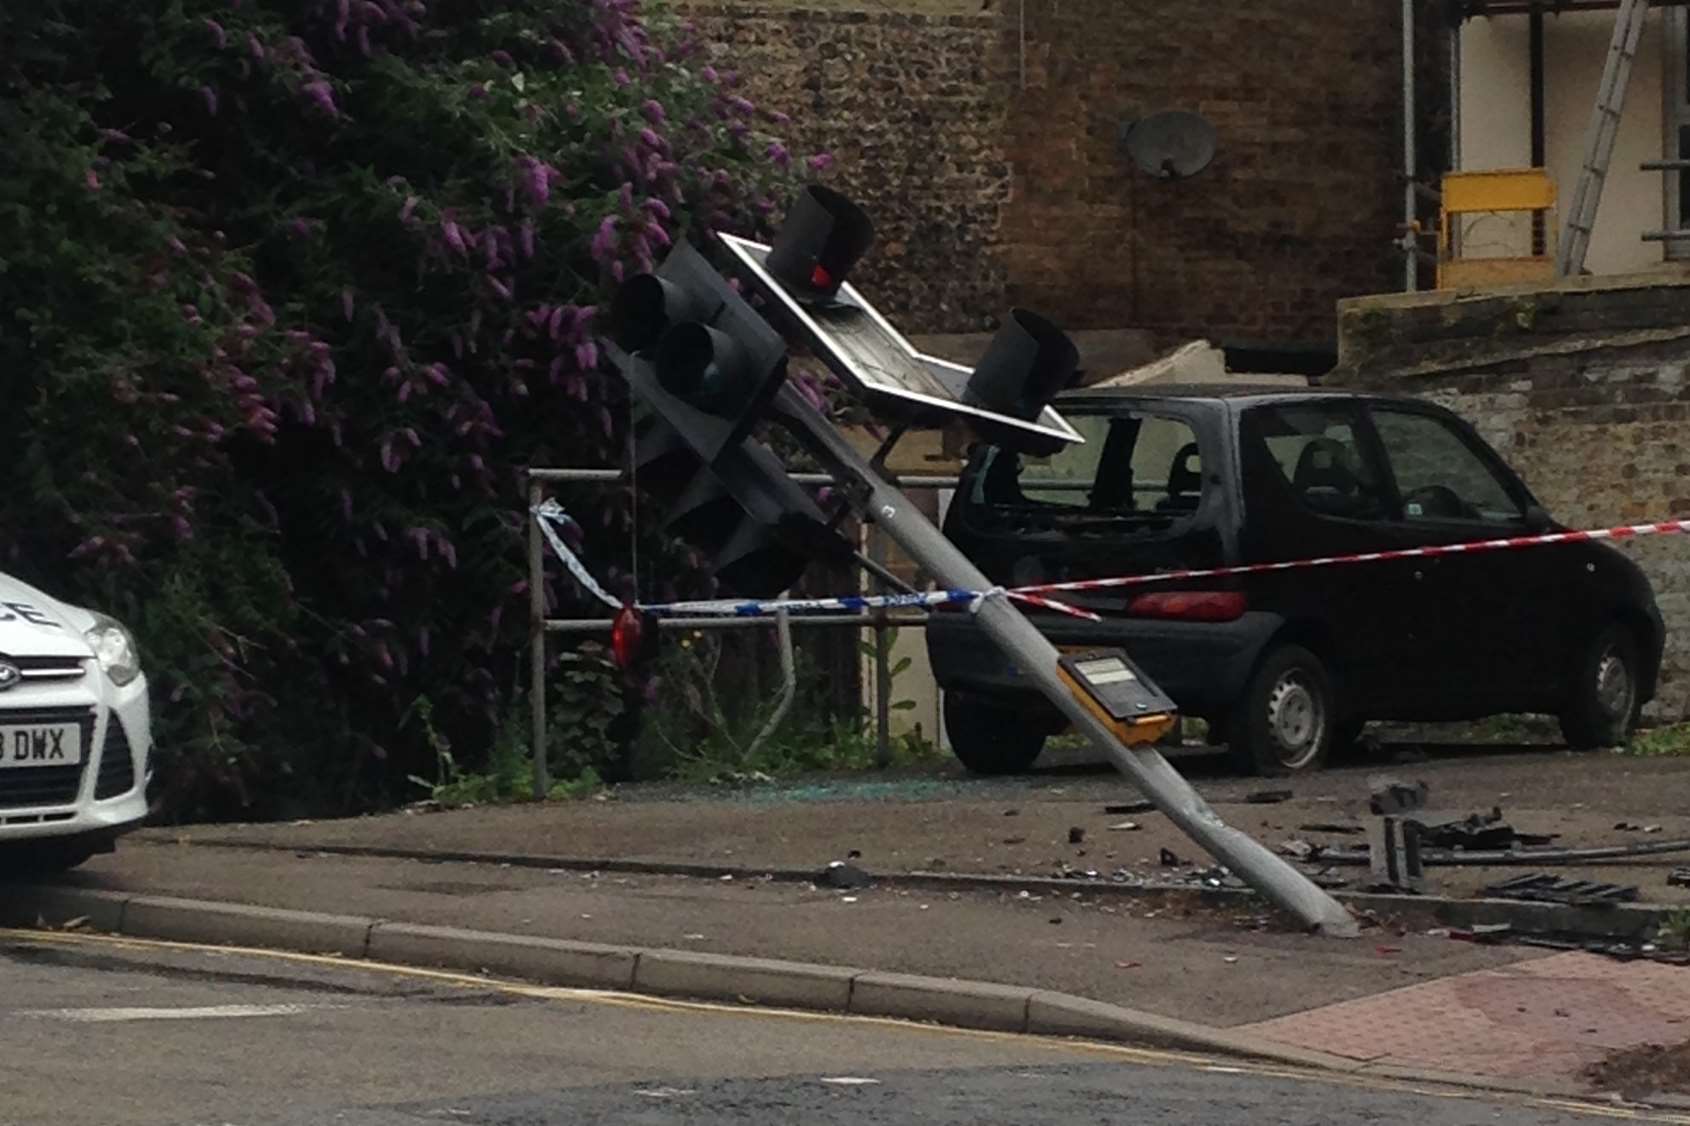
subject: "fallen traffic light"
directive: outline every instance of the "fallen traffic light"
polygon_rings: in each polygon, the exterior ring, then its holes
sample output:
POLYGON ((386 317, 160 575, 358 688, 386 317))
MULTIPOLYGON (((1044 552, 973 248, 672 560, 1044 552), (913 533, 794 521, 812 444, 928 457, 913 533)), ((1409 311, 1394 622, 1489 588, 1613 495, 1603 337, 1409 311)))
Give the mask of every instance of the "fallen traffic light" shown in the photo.
POLYGON ((787 353, 783 339, 690 244, 682 240, 655 273, 632 278, 616 293, 611 310, 612 356, 646 414, 637 426, 633 465, 640 485, 669 500, 665 526, 706 553, 709 568, 723 589, 738 596, 773 596, 793 586, 814 555, 849 557, 851 545, 832 531, 816 502, 787 475, 778 458, 751 434, 786 375, 787 353))
POLYGON ((1079 357, 1076 346, 1064 332, 1047 319, 1023 309, 1013 309, 966 383, 962 402, 1023 420, 1036 419, 1057 393, 1065 389, 1077 370, 1079 357))

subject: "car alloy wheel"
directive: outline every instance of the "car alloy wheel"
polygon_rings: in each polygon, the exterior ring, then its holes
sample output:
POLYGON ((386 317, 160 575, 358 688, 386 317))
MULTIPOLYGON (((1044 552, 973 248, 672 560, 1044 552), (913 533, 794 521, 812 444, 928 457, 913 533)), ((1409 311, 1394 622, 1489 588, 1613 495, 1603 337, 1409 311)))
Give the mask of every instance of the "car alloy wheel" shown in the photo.
POLYGON ((1293 668, 1285 671, 1269 691, 1267 703, 1267 727, 1276 747, 1280 763, 1289 770, 1300 769, 1316 756, 1321 746, 1327 722, 1323 697, 1309 683, 1300 670, 1293 668))
POLYGON ((1630 664, 1618 646, 1611 646, 1603 652, 1597 663, 1596 670, 1595 698, 1600 708, 1610 717, 1622 719, 1630 716, 1635 704, 1635 688, 1630 664))

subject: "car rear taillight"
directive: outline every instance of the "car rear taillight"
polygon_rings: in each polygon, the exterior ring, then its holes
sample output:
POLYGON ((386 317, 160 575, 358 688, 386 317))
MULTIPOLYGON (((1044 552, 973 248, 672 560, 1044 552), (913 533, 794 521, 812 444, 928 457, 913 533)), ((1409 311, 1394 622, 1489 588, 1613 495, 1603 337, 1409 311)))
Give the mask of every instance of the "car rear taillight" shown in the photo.
POLYGON ((1191 621, 1218 622, 1235 620, 1243 615, 1248 607, 1244 593, 1228 591, 1166 591, 1140 594, 1129 601, 1127 608, 1129 614, 1134 616, 1191 621))

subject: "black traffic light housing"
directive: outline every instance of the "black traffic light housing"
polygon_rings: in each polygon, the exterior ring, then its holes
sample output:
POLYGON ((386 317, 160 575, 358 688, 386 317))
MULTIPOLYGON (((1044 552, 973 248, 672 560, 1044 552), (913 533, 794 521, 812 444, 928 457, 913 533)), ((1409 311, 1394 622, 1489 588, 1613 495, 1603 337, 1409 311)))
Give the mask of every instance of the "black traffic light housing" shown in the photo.
POLYGON ((786 376, 787 350, 783 339, 688 242, 681 240, 655 273, 630 278, 614 296, 610 315, 611 355, 647 414, 636 428, 634 466, 640 485, 668 498, 670 507, 665 526, 708 554, 710 569, 725 592, 741 596, 768 597, 792 587, 815 555, 849 558, 852 547, 831 529, 821 508, 786 473, 778 458, 751 435, 786 376))
POLYGON ((680 240, 655 274, 641 274, 624 283, 612 300, 610 323, 615 359, 637 397, 671 423, 704 461, 713 462, 722 452, 746 438, 786 373, 787 347, 781 336, 750 306, 688 241, 680 240))

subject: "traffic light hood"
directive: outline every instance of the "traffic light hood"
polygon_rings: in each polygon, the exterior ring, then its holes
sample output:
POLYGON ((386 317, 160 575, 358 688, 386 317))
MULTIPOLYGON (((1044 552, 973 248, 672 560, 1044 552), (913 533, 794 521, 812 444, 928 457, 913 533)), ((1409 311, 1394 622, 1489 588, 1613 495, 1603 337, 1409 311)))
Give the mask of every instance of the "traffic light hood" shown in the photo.
POLYGON ((1078 350, 1069 337, 1051 321, 1024 309, 1014 309, 997 333, 987 351, 971 375, 964 391, 963 402, 1025 420, 1037 418, 1045 406, 1071 382, 1078 368, 1078 350))
POLYGON ((793 298, 805 304, 831 304, 852 268, 874 242, 873 222, 859 206, 840 193, 821 186, 809 186, 795 199, 765 261, 768 271, 793 298))

